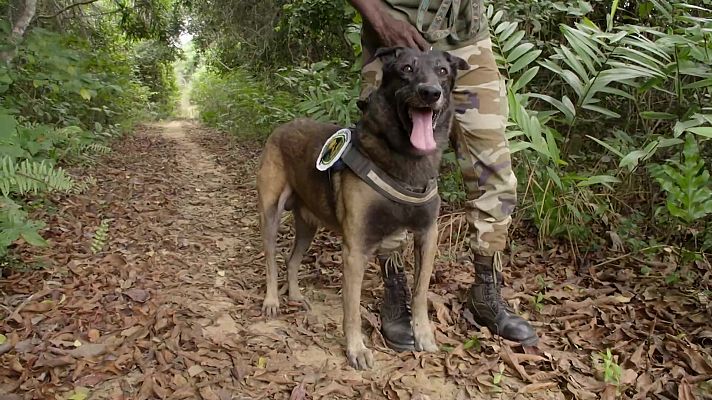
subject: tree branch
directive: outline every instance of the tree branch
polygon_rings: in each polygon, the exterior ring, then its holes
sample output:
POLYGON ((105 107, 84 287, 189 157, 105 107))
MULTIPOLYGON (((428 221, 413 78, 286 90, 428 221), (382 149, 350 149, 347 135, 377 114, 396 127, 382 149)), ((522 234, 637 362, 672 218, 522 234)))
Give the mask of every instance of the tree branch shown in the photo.
POLYGON ((14 49, 0 52, 0 62, 9 64, 15 56, 16 52, 14 48, 15 45, 20 42, 27 28, 35 15, 36 11, 37 0, 24 0, 24 6, 14 22, 12 30, 9 36, 9 42, 13 47, 14 49))
POLYGON ((60 15, 69 10, 79 6, 91 4, 96 2, 99 0, 85 0, 87 1, 82 1, 75 3, 74 3, 51 15, 40 15, 36 18, 41 19, 50 19, 55 18, 60 15))

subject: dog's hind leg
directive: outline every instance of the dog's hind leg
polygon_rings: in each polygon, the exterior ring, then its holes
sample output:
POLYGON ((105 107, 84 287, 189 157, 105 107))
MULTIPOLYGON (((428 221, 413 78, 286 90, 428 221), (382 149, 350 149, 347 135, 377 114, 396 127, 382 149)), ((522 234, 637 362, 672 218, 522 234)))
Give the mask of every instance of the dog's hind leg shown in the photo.
POLYGON ((427 297, 437 249, 437 224, 433 223, 425 232, 415 235, 414 240, 415 265, 414 278, 414 286, 412 302, 412 308, 413 312, 412 321, 412 325, 416 351, 436 352, 438 349, 428 315, 427 304, 427 297))
POLYGON ((301 302, 307 310, 309 308, 309 304, 300 292, 298 277, 299 268, 305 252, 307 251, 316 233, 317 227, 308 223, 302 215, 302 210, 298 207, 294 207, 294 218, 295 234, 294 245, 287 264, 288 285, 289 295, 289 300, 293 302, 301 302))
POLYGON ((279 171, 267 169, 259 171, 258 180, 258 202, 266 268, 266 293, 261 312, 268 317, 273 317, 277 315, 279 308, 278 287, 278 269, 276 263, 276 241, 280 218, 286 203, 291 195, 291 189, 286 182, 284 175, 279 171))

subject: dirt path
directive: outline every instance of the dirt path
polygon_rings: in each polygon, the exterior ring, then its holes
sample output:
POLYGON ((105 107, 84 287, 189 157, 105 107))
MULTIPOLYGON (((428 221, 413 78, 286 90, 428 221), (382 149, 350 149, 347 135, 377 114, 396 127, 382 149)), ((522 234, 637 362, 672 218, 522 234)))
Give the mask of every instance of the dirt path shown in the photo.
MULTIPOLYGON (((712 376, 710 309, 699 292, 661 288, 651 279, 637 278, 630 267, 594 270, 580 276, 568 263, 567 254, 549 253, 546 261, 523 248, 511 259, 518 268, 505 271, 513 289, 504 293, 517 308, 531 313, 534 293, 547 293, 538 312, 529 315, 542 333, 540 349, 526 349, 493 339, 486 330, 478 331, 470 323, 471 316, 462 310, 465 291, 472 279, 468 267, 442 257, 438 262, 430 297, 437 340, 444 350, 437 354, 397 354, 385 348, 378 332, 377 306, 382 289, 375 267, 368 271, 364 284, 362 316, 377 361, 374 370, 359 373, 346 365, 341 322, 339 239, 320 231, 301 268, 302 286, 314 309, 309 312, 290 306, 277 319, 268 321, 259 316, 264 283, 255 201, 254 174, 260 147, 200 127, 189 120, 144 126, 114 146, 114 151, 91 170, 98 183, 90 192, 58 200, 59 207, 48 217, 52 247, 42 253, 25 253, 25 258, 42 264, 43 269, 13 272, 1 281, 0 330, 8 339, 0 348, 0 399, 86 399, 329 399, 352 398, 375 399, 569 399, 615 398, 615 386, 603 383, 599 352, 611 347, 620 366, 624 398, 654 398, 651 393, 701 395, 712 376), (109 236, 98 255, 89 251, 101 220, 108 220, 109 236)), ((285 219, 279 241, 283 261, 289 249, 291 233, 285 219)), ((709 285, 710 273, 701 266, 701 286, 709 285)))

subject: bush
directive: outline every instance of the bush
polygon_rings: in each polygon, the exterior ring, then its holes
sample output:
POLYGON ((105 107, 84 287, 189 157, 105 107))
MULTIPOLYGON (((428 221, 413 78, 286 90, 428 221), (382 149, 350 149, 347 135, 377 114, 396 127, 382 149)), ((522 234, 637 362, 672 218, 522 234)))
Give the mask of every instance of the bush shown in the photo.
POLYGON ((289 93, 269 88, 267 84, 255 78, 243 69, 232 70, 229 74, 220 75, 203 68, 197 71, 192 84, 191 97, 198 107, 200 118, 207 125, 248 137, 263 137, 268 134, 271 128, 294 117, 290 109, 295 102, 295 98, 289 93))
MULTIPOLYGON (((507 3, 497 12, 490 6, 488 13, 500 67, 507 78, 511 125, 508 133, 517 156, 526 168, 520 171, 520 181, 527 185, 521 189, 529 216, 539 229, 542 242, 550 236, 567 238, 575 243, 589 242, 609 229, 616 230, 617 216, 631 214, 633 204, 647 205, 649 221, 671 221, 679 228, 697 226, 696 231, 708 223, 710 206, 708 168, 691 155, 704 153, 705 138, 712 137, 712 70, 710 66, 712 13, 700 7, 678 2, 648 7, 633 5, 642 16, 640 25, 617 24, 616 10, 601 13, 602 4, 585 7, 552 3, 551 20, 562 20, 558 31, 537 29, 536 35, 529 31, 532 20, 506 20, 507 3), (647 164, 667 196, 667 200, 651 193, 660 190, 649 184, 651 177, 642 166, 647 164), (700 186, 694 196, 681 195, 692 182, 700 186), (665 159, 682 151, 685 142, 685 162, 665 159), (654 166, 661 161, 667 165, 659 169, 654 166), (601 28, 592 21, 604 22, 601 28), (660 207, 660 202, 667 202, 667 207, 660 207), (691 145, 700 141, 700 148, 691 145)), ((676 239, 687 245, 702 241, 688 241, 683 234, 676 239)), ((517 10, 530 1, 510 4, 517 10)))

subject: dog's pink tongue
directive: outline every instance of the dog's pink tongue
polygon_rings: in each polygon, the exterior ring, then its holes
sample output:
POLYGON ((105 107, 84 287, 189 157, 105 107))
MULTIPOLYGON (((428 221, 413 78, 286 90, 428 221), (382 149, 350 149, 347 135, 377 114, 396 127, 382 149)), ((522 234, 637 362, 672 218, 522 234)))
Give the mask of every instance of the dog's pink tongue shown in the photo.
POLYGON ((411 144, 417 149, 425 151, 430 151, 436 149, 436 143, 434 139, 432 120, 432 110, 425 111, 421 110, 411 109, 412 127, 412 131, 410 137, 411 144))

